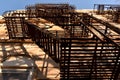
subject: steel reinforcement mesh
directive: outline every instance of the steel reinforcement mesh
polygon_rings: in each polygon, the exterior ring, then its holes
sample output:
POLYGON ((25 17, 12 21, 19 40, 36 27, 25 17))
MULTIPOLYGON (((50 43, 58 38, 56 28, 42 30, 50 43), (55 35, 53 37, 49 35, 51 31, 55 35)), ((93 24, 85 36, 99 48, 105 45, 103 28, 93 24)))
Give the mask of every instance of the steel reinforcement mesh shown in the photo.
POLYGON ((74 39, 68 38, 70 39, 64 38, 63 38, 61 42, 61 53, 60 64, 60 68, 61 80, 67 79, 65 80, 74 79, 94 80, 117 80, 119 72, 119 58, 120 48, 113 44, 109 42, 101 42, 100 40, 90 39, 74 39))
POLYGON ((29 38, 28 35, 28 30, 26 25, 25 24, 25 17, 17 17, 11 16, 13 17, 7 16, 9 17, 5 17, 5 20, 8 32, 10 40, 11 39, 22 39, 29 38))
MULTIPOLYGON (((25 9, 27 9, 28 18, 43 18, 49 21, 55 23, 53 24, 58 25, 66 30, 68 30, 67 32, 69 33, 68 38, 64 36, 60 38, 59 36, 54 35, 48 31, 43 29, 41 29, 36 25, 34 25, 31 23, 26 22, 27 27, 20 30, 19 30, 22 35, 23 38, 25 34, 22 32, 26 32, 39 47, 44 49, 45 52, 55 61, 60 64, 60 74, 61 80, 69 80, 71 79, 76 80, 80 79, 89 80, 119 80, 120 60, 119 58, 120 54, 120 48, 119 44, 118 46, 119 40, 117 44, 114 40, 110 39, 107 35, 103 33, 92 24, 90 23, 93 18, 94 22, 103 24, 106 28, 113 27, 109 25, 107 25, 102 21, 98 20, 98 21, 92 17, 90 17, 87 15, 82 15, 78 13, 74 12, 74 7, 72 7, 67 4, 62 4, 64 5, 58 4, 37 4, 34 6, 29 6, 25 9), (21 32, 23 29, 26 31, 21 32), (80 35, 78 37, 77 33, 78 34, 80 35)), ((22 37, 16 33, 19 33, 17 31, 18 27, 16 29, 16 26, 22 25, 24 23, 21 17, 17 18, 6 18, 6 20, 8 27, 9 35, 11 38, 18 37, 22 37), (17 24, 15 23, 17 20, 17 24)), ((115 29, 112 30, 119 32, 115 29)), ((106 29, 103 30, 106 31, 106 29)))
POLYGON ((119 66, 120 47, 112 42, 108 40, 106 41, 102 41, 93 34, 94 35, 93 37, 83 38, 84 37, 78 38, 61 38, 57 37, 57 38, 48 31, 48 32, 45 31, 41 29, 35 25, 31 24, 28 23, 30 34, 33 41, 41 48, 55 61, 60 64, 60 74, 61 80, 77 79, 92 80, 117 80, 117 79, 119 76, 119 66))

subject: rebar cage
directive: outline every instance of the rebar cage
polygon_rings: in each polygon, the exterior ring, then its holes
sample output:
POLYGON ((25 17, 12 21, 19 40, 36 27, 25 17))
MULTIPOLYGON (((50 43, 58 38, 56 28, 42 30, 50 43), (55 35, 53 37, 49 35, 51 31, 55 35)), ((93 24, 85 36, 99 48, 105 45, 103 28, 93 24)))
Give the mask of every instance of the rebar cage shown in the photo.
MULTIPOLYGON (((28 6, 26 8, 27 15, 28 19, 29 20, 25 22, 25 25, 27 25, 25 30, 28 36, 41 48, 56 62, 60 64, 60 78, 61 80, 65 80, 76 79, 76 80, 80 79, 89 80, 119 80, 120 78, 119 71, 120 65, 119 61, 120 51, 120 33, 119 29, 118 29, 106 22, 98 19, 91 15, 85 13, 81 13, 75 12, 75 8, 70 5, 66 4, 34 4, 36 5, 28 6), (49 22, 59 26, 59 27, 63 28, 64 31, 62 32, 58 30, 54 34, 47 30, 48 29, 43 29, 38 25, 34 24, 30 22, 29 21, 30 18, 35 18, 39 20, 39 19, 43 18, 49 21, 49 22), (63 35, 61 36, 57 33, 62 33, 63 35)), ((11 22, 13 25, 14 23, 11 22)))

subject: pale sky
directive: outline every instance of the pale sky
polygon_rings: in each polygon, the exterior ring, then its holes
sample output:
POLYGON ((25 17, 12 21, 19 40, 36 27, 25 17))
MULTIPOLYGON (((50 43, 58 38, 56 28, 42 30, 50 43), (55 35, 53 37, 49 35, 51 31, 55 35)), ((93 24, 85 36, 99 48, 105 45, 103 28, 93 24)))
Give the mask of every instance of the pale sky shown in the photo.
POLYGON ((94 4, 120 4, 120 0, 1 0, 0 3, 0 14, 1 14, 6 11, 11 10, 21 9, 25 9, 25 6, 30 4, 41 3, 68 3, 75 6, 77 10, 78 9, 92 9, 94 4))

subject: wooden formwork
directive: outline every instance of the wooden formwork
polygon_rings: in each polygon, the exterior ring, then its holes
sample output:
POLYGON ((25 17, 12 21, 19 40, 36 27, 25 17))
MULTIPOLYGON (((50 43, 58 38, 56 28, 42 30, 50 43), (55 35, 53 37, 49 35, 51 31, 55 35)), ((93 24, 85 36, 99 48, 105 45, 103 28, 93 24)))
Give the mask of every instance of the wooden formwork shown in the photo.
MULTIPOLYGON (((44 29, 42 29, 30 23, 26 24, 29 26, 29 31, 32 32, 30 35, 32 39, 38 46, 43 48, 44 50, 52 59, 60 64, 60 75, 62 80, 67 79, 65 80, 72 79, 87 79, 96 80, 100 79, 107 80, 111 79, 115 80, 118 79, 119 75, 119 59, 120 47, 113 39, 108 36, 110 30, 114 31, 112 32, 113 36, 116 31, 119 35, 119 31, 108 23, 105 22, 95 18, 95 17, 85 14, 76 13, 72 12, 75 14, 69 14, 70 16, 69 15, 70 20, 67 22, 60 24, 58 25, 61 26, 67 31, 68 29, 69 36, 65 37, 59 37, 59 34, 57 37, 48 31, 44 29), (76 34, 76 33, 80 36, 75 36, 76 34), (98 26, 98 28, 96 24, 100 24, 98 26)), ((54 20, 54 18, 50 18, 53 19, 50 21, 54 20)), ((63 19, 66 17, 65 15, 63 19)), ((48 20, 46 17, 44 18, 48 20)))
POLYGON ((45 19, 50 22, 63 28, 67 31, 69 32, 72 37, 75 36, 75 37, 78 36, 79 38, 80 34, 86 34, 90 33, 85 29, 87 28, 79 27, 81 26, 81 22, 82 14, 80 13, 75 12, 75 7, 68 4, 34 4, 36 5, 28 6, 26 7, 27 11, 26 9, 27 13, 29 13, 29 16, 32 16, 32 12, 36 11, 35 12, 34 15, 36 15, 36 18, 40 18, 38 20, 41 18, 45 19), (81 32, 80 32, 76 30, 81 30, 81 32), (82 30, 86 30, 87 32, 86 32, 82 30), (33 10, 35 11, 32 11, 33 10), (83 33, 84 32, 86 33, 83 33))
MULTIPOLYGON (((119 63, 120 49, 120 38, 119 40, 120 35, 120 31, 115 27, 104 21, 98 19, 90 15, 82 13, 78 13, 74 12, 74 7, 71 6, 67 4, 37 4, 35 5, 26 7, 27 11, 28 18, 43 18, 54 24, 53 26, 57 25, 63 28, 66 32, 62 35, 62 37, 59 36, 57 30, 54 34, 46 29, 43 29, 38 26, 28 22, 24 23, 25 19, 22 17, 5 17, 8 28, 9 36, 11 38, 28 38, 28 36, 41 48, 56 62, 61 65, 60 66, 60 73, 61 79, 66 80, 72 79, 99 80, 119 80, 119 73, 120 67, 119 63), (21 30, 18 30, 19 26, 20 26, 21 30), (69 33, 66 35, 65 33, 69 33)), ((105 10, 104 9, 104 5, 99 5, 99 9, 98 7, 100 13, 105 10)))
MULTIPOLYGON (((119 55, 120 47, 113 42, 108 39, 105 41, 99 38, 99 36, 94 33, 90 33, 94 36, 88 37, 75 38, 69 37, 59 37, 59 34, 57 37, 48 31, 40 29, 40 28, 35 25, 29 23, 27 24, 29 27, 29 31, 33 33, 30 33, 32 40, 47 53, 53 60, 60 64, 60 75, 62 80, 67 79, 65 80, 72 79, 87 79, 96 80, 100 79, 107 80, 112 79, 116 80, 118 78, 119 72, 119 55)), ((91 31, 91 29, 89 28, 87 29, 91 31)))

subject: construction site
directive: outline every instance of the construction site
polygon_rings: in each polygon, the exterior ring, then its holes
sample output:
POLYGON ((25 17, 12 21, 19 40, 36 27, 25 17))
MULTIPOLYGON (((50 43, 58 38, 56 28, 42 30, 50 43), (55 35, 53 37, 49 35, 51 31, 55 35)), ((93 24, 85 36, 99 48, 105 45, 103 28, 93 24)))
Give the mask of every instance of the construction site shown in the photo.
POLYGON ((24 10, 12 10, 4 12, 0 20, 0 63, 0 80, 120 80, 120 5, 110 4, 94 4, 93 9, 87 10, 77 10, 74 5, 66 4, 49 4, 37 3, 39 4, 26 5, 24 10))

